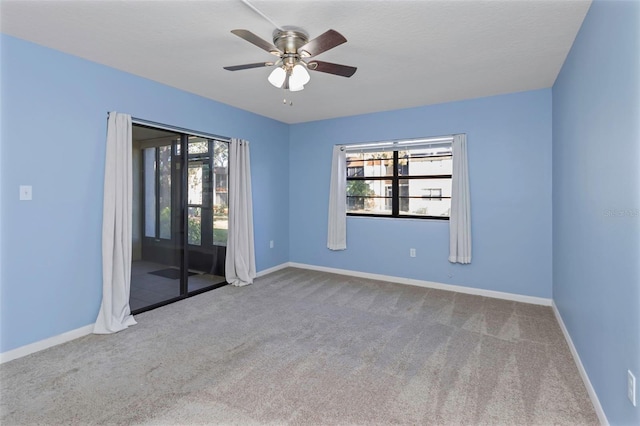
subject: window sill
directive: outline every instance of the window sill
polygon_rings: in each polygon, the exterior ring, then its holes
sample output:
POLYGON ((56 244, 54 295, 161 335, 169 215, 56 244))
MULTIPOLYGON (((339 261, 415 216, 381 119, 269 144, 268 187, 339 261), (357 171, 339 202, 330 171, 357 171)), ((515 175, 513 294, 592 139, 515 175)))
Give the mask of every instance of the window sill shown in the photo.
POLYGON ((405 216, 400 216, 396 217, 387 215, 363 214, 359 214, 347 213, 347 218, 362 218, 375 219, 392 220, 396 220, 427 221, 432 221, 437 222, 448 223, 450 219, 449 217, 427 217, 405 216))

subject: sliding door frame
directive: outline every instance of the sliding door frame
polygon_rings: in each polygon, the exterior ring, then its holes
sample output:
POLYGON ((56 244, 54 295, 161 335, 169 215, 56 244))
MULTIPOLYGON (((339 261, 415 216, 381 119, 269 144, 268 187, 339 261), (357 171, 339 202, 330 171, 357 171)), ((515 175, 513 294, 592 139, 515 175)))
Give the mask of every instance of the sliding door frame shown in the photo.
MULTIPOLYGON (((180 233, 179 242, 180 276, 179 295, 132 311, 134 315, 163 306, 189 297, 227 285, 226 281, 195 290, 189 291, 189 260, 188 221, 188 189, 189 181, 188 177, 189 159, 189 138, 193 136, 207 139, 209 150, 209 173, 211 178, 212 194, 206 198, 212 203, 212 220, 213 218, 213 204, 215 200, 213 157, 213 147, 216 141, 229 144, 231 140, 228 138, 161 124, 132 117, 132 125, 172 132, 179 136, 179 143, 171 142, 171 175, 173 180, 175 169, 180 176, 179 189, 172 184, 171 218, 171 239, 165 241, 178 242, 174 240, 176 233, 180 233), (178 195, 179 210, 174 213, 174 195, 178 195), (180 150, 180 156, 175 151, 178 146, 180 150), (174 229, 174 225, 180 225, 178 229, 174 229), (180 194, 174 194, 177 189, 180 194)), ((159 174, 155 172, 155 220, 156 240, 164 240, 160 237, 159 199, 159 174)), ((144 228, 145 208, 145 202, 141 200, 141 217, 143 222, 141 225, 142 239, 146 239, 144 228)), ((209 241, 215 247, 213 234, 205 239, 202 235, 204 230, 201 223, 201 242, 209 241)), ((155 151, 155 163, 158 164, 159 149, 155 151)), ((142 180, 144 186, 144 174, 142 180)), ((213 231, 213 222, 211 226, 213 231)))

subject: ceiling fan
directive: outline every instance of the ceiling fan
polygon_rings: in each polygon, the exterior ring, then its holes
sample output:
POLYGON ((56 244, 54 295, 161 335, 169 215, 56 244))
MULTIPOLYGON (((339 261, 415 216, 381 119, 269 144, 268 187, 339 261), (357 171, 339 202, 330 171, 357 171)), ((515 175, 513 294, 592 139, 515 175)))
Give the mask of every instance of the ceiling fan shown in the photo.
POLYGON ((331 29, 310 41, 307 32, 297 27, 287 26, 274 30, 273 35, 273 45, 246 29, 237 29, 230 31, 235 35, 278 57, 278 60, 270 62, 263 62, 223 67, 227 70, 232 71, 263 67, 275 66, 268 79, 270 83, 276 87, 292 91, 303 90, 305 84, 309 83, 310 77, 307 70, 317 71, 350 78, 358 69, 355 67, 311 59, 322 53, 346 42, 346 38, 336 31, 331 29))

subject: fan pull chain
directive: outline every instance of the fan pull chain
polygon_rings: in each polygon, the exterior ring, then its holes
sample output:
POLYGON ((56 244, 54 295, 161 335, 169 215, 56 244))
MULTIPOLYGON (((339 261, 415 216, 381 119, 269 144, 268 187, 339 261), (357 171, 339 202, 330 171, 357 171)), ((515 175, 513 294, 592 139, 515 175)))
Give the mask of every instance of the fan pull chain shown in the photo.
POLYGON ((289 99, 291 100, 287 101, 286 96, 286 94, 287 90, 283 88, 283 103, 285 106, 288 102, 289 106, 292 106, 293 104, 293 100, 289 99))

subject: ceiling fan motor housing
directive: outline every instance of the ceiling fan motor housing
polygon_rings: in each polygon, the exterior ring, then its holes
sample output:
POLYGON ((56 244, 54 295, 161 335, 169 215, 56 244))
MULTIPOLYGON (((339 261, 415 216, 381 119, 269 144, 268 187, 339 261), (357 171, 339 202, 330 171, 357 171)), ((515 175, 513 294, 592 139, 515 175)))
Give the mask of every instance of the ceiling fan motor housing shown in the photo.
POLYGON ((273 34, 273 39, 274 45, 281 51, 285 53, 282 56, 282 61, 286 68, 290 71, 296 64, 300 63, 300 56, 297 51, 302 46, 308 42, 308 34, 300 29, 293 27, 285 27, 282 29, 276 29, 273 34))
POLYGON ((282 29, 276 29, 273 34, 273 41, 275 46, 283 52, 289 54, 296 54, 298 49, 299 48, 308 42, 308 34, 299 28, 291 27, 285 27, 282 29))

